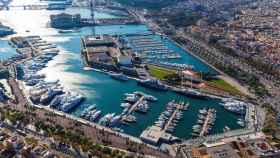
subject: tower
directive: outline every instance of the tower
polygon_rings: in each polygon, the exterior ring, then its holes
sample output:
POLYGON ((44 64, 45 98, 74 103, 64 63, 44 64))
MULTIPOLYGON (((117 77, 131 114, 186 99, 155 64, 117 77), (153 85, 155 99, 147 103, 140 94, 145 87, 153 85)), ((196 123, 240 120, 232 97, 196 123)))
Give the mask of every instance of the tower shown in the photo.
POLYGON ((93 24, 92 29, 92 35, 95 35, 96 34, 95 29, 95 0, 90 0, 90 8, 91 16, 91 20, 93 24))

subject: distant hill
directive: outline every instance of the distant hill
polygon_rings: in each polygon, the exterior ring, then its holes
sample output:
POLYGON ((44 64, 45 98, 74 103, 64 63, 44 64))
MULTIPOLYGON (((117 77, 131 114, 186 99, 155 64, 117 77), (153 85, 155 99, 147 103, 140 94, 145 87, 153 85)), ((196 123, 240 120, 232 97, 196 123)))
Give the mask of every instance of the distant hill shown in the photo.
POLYGON ((175 3, 180 0, 115 0, 118 2, 122 4, 131 6, 135 7, 151 9, 160 9, 168 5, 171 5, 175 3))

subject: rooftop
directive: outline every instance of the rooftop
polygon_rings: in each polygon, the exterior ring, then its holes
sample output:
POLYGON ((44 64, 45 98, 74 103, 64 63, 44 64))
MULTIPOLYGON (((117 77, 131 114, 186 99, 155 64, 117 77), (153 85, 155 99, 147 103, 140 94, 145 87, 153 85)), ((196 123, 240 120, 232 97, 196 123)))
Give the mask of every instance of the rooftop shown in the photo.
POLYGON ((111 37, 109 36, 101 35, 103 36, 87 36, 83 38, 83 41, 84 47, 101 46, 99 45, 106 46, 113 46, 115 43, 111 37))
POLYGON ((158 144, 158 143, 160 139, 164 134, 165 133, 162 129, 161 131, 161 128, 156 126, 152 126, 143 131, 140 137, 143 141, 147 141, 154 144, 158 144))

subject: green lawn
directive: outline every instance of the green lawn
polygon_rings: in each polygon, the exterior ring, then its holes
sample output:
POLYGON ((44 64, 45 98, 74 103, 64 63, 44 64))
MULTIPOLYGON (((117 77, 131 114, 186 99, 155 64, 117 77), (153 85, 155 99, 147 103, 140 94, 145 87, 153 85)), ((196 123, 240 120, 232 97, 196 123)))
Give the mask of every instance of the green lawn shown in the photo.
POLYGON ((147 67, 149 68, 149 72, 152 76, 157 78, 158 79, 163 80, 166 76, 174 74, 176 74, 176 71, 174 70, 164 68, 156 66, 150 65, 147 67))
POLYGON ((29 138, 25 138, 25 142, 29 145, 34 145, 34 146, 38 145, 38 140, 35 138, 31 137, 29 138))
POLYGON ((218 80, 212 80, 207 83, 210 85, 216 87, 220 89, 224 89, 223 90, 232 94, 243 95, 239 90, 225 81, 221 79, 216 79, 218 80))

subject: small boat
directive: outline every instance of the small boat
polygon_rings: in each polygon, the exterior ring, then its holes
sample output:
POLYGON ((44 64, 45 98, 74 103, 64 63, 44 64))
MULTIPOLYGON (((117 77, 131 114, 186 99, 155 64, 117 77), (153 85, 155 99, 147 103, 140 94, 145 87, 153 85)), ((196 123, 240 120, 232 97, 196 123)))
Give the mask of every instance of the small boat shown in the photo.
POLYGON ((81 95, 67 94, 65 95, 67 95, 64 99, 63 101, 66 103, 62 104, 60 104, 62 105, 58 108, 62 111, 67 113, 68 112, 77 106, 81 104, 80 103, 86 98, 81 95))
POLYGON ((225 132, 231 131, 229 130, 231 129, 227 126, 225 126, 223 130, 225 132))
POLYGON ((145 95, 145 99, 148 101, 150 101, 155 102, 159 100, 155 97, 151 95, 145 95))
POLYGON ((99 124, 103 125, 104 126, 109 126, 110 122, 115 115, 115 113, 111 113, 107 114, 99 120, 99 124))
POLYGON ((115 127, 111 129, 115 130, 114 131, 123 133, 124 131, 124 130, 120 128, 115 127))
POLYGON ((201 127, 201 125, 195 125, 191 128, 194 129, 200 129, 201 127))
POLYGON ((125 116, 123 119, 123 121, 131 123, 134 122, 136 122, 136 117, 132 115, 127 115, 129 116, 125 116))
POLYGON ((135 95, 131 95, 133 96, 127 96, 124 100, 131 103, 134 103, 138 101, 139 97, 135 95))
POLYGON ((127 76, 123 74, 111 73, 109 73, 110 77, 117 80, 122 81, 128 81, 129 80, 127 76))
POLYGON ((193 132, 192 135, 194 137, 199 137, 199 134, 195 132, 193 132))
POLYGON ((245 123, 242 119, 238 119, 237 124, 241 126, 241 127, 245 127, 245 123))
POLYGON ((120 107, 121 106, 123 108, 128 108, 132 105, 129 103, 121 103, 120 107))
POLYGON ((198 119, 197 123, 199 124, 203 124, 205 122, 202 120, 198 119))
POLYGON ((205 116, 203 115, 198 115, 198 118, 202 120, 206 119, 205 118, 205 116))
POLYGON ((86 116, 86 114, 96 108, 96 105, 95 104, 91 106, 89 106, 82 112, 80 116, 82 117, 86 116))
POLYGON ((115 116, 110 120, 110 125, 108 126, 112 127, 116 126, 120 121, 122 117, 119 115, 115 116))
POLYGON ((147 112, 149 108, 147 104, 139 104, 136 109, 137 112, 146 113, 147 113, 147 112))
POLYGON ((205 115, 207 114, 207 110, 205 108, 200 110, 199 109, 199 113, 205 115))
POLYGON ((71 33, 80 32, 80 30, 60 30, 57 32, 62 33, 71 33))
POLYGON ((91 123, 92 122, 96 121, 99 116, 100 118, 101 113, 100 109, 99 111, 96 111, 90 118, 91 123))

